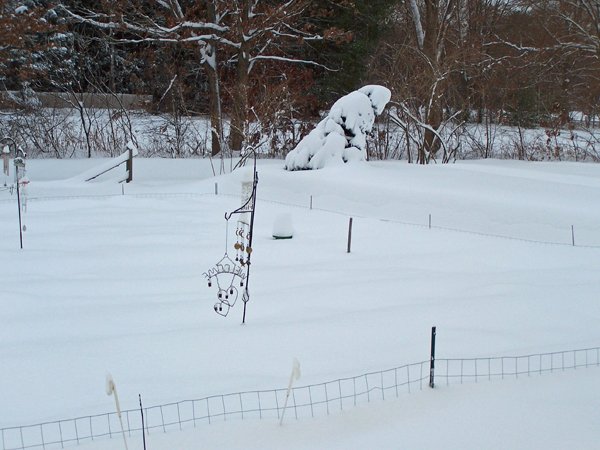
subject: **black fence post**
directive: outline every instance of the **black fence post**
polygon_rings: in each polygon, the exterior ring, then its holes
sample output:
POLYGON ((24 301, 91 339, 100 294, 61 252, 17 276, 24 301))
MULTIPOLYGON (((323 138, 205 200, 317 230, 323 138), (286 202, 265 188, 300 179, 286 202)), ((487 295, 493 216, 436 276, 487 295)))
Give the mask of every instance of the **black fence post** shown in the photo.
POLYGON ((434 379, 435 357, 435 346, 436 330, 436 326, 432 327, 431 336, 431 344, 430 367, 430 373, 429 386, 430 388, 434 388, 434 379))

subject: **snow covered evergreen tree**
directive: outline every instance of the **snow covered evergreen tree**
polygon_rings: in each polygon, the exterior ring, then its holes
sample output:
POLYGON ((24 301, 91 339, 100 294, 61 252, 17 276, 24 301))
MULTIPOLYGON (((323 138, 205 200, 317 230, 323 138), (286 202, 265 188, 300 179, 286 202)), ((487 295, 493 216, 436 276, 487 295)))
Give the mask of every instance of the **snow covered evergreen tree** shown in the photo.
POLYGON ((377 85, 368 85, 342 97, 335 102, 327 116, 287 155, 285 162, 285 170, 301 170, 319 169, 331 164, 365 160, 367 156, 366 147, 366 137, 371 130, 376 116, 382 113, 391 97, 391 91, 385 87, 377 85))

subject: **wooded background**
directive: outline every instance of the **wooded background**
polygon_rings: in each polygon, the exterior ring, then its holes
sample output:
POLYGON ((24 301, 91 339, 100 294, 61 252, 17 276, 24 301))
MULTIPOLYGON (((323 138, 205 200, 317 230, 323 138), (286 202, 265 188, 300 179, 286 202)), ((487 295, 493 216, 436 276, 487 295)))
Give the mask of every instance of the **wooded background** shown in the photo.
POLYGON ((231 0, 84 1, 4 0, 0 9, 0 87, 4 90, 76 93, 89 92, 152 95, 148 110, 186 116, 208 114, 211 118, 211 153, 215 155, 225 148, 235 151, 262 138, 253 134, 249 123, 261 123, 261 134, 270 129, 295 131, 298 120, 314 120, 322 109, 327 109, 335 99, 365 84, 380 84, 389 88, 400 125, 416 123, 423 129, 417 161, 424 163, 441 149, 441 130, 450 122, 501 123, 519 126, 568 127, 575 111, 589 124, 598 115, 600 104, 600 2, 596 0, 231 0))

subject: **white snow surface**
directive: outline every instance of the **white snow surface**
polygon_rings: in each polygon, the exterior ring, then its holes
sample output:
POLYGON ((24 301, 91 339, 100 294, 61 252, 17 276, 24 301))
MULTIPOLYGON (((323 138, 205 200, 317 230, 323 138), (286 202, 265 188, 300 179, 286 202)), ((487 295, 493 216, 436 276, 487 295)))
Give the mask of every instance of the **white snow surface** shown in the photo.
MULTIPOLYGON (((29 198, 25 220, 24 249, 20 251, 16 198, 0 190, 0 312, 0 428, 114 411, 114 400, 104 392, 107 372, 115 377, 122 409, 136 409, 140 392, 146 406, 230 392, 286 387, 294 356, 303 364, 299 385, 318 383, 428 359, 430 326, 437 326, 437 358, 507 356, 600 346, 599 258, 600 254, 600 165, 575 163, 539 163, 488 160, 429 166, 409 165, 402 162, 373 162, 330 167, 317 171, 287 172, 278 161, 260 161, 250 300, 245 325, 241 325, 241 304, 236 304, 225 319, 213 312, 217 290, 207 287, 202 273, 223 257, 226 242, 224 213, 239 207, 241 172, 214 177, 208 160, 135 159, 134 182, 121 188, 110 176, 85 184, 76 175, 105 161, 95 160, 28 160, 29 198), (282 213, 294 214, 294 240, 272 240, 272 222, 282 213), (352 253, 345 253, 349 216, 353 216, 352 253), (577 245, 572 247, 572 224, 577 245), (312 194, 314 210, 307 208, 312 194), (426 226, 431 213, 433 228, 426 226)), ((282 428, 272 421, 234 419, 181 432, 151 433, 151 448, 295 448, 596 449, 600 435, 600 393, 597 367, 536 376, 425 390, 312 419, 295 420, 290 413, 282 428)), ((80 446, 85 449, 122 449, 122 439, 116 438, 80 446)), ((235 225, 229 225, 228 244, 233 255, 235 225)), ((142 448, 135 437, 129 448, 142 448)))
POLYGON ((366 160, 366 137, 373 127, 375 116, 381 114, 391 97, 391 92, 387 88, 377 85, 367 85, 338 99, 333 105, 327 116, 306 136, 297 145, 286 157, 285 168, 291 170, 320 169, 328 165, 344 163, 345 162, 366 160))

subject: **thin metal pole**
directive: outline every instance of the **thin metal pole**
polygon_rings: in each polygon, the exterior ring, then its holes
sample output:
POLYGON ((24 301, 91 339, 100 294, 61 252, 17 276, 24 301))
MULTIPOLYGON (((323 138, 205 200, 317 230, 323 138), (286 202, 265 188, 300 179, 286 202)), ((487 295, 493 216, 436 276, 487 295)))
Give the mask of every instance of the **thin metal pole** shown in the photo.
POLYGON ((218 184, 219 183, 215 182, 215 195, 218 195, 218 184))
POLYGON ((19 186, 18 167, 14 167, 17 173, 17 181, 16 183, 17 185, 16 189, 17 189, 18 211, 19 228, 20 240, 20 248, 23 249, 22 225, 21 208, 20 191, 19 186))
POLYGON ((311 194, 310 199, 310 210, 314 209, 313 208, 313 197, 311 194))
POLYGON ((431 218, 431 214, 429 214, 428 226, 430 230, 431 228, 432 221, 431 218))
POLYGON ((574 227, 575 226, 571 225, 572 242, 572 246, 575 246, 574 228, 574 227))
POLYGON ((251 250, 248 254, 247 263, 247 270, 245 288, 245 292, 246 296, 243 302, 244 303, 242 324, 245 324, 247 302, 249 301, 249 283, 251 262, 253 234, 254 221, 256 204, 256 192, 258 181, 258 173, 256 170, 256 158, 255 156, 254 165, 254 174, 253 187, 252 198, 253 196, 251 215, 249 236, 248 245, 251 250))
POLYGON ((143 442, 143 449, 146 450, 145 428, 144 421, 144 416, 142 403, 141 394, 139 394, 139 401, 141 417, 142 430, 143 442))
POLYGON ((431 331, 431 344, 430 367, 430 373, 429 386, 430 388, 434 388, 434 380, 435 358, 435 347, 436 331, 436 327, 434 326, 431 331))

